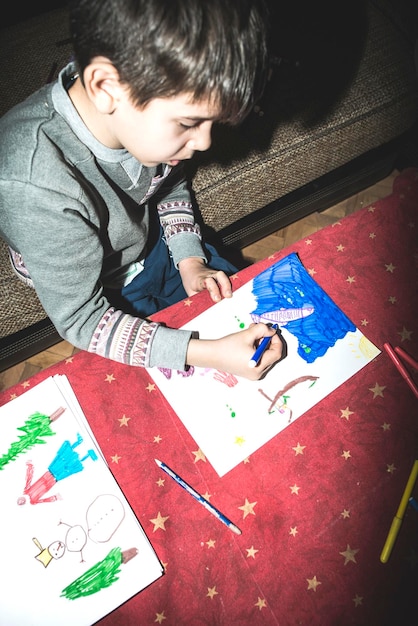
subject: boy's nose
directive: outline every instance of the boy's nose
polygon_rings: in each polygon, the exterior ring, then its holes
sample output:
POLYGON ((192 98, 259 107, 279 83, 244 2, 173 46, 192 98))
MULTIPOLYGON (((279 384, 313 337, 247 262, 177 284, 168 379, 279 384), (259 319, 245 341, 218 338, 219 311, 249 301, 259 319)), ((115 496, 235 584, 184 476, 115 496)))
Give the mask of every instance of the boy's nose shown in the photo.
POLYGON ((188 142, 188 146, 195 151, 204 151, 208 150, 211 145, 211 138, 212 122, 208 121, 202 123, 195 131, 193 138, 188 142))

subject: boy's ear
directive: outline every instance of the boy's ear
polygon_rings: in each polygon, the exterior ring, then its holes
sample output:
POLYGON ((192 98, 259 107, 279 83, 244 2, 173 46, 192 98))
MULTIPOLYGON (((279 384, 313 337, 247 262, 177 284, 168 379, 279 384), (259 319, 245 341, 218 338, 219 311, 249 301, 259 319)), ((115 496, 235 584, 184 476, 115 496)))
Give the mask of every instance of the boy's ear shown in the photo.
POLYGON ((112 63, 107 59, 103 57, 96 57, 86 68, 83 75, 84 81, 84 86, 89 99, 102 114, 111 114, 115 109, 119 100, 123 94, 123 89, 120 81, 118 72, 112 63))

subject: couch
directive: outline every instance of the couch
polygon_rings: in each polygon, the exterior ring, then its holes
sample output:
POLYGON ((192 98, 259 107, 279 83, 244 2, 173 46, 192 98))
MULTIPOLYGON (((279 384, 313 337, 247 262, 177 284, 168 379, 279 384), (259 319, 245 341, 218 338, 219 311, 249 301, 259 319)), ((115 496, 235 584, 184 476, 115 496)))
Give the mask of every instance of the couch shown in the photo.
MULTIPOLYGON (((207 237, 222 247, 236 262, 243 247, 315 211, 322 210, 383 178, 395 168, 417 163, 418 80, 415 58, 418 28, 416 0, 354 0, 344 5, 327 0, 290 2, 271 0, 272 15, 271 62, 269 81, 262 97, 244 123, 238 127, 219 127, 214 129, 210 151, 198 155, 188 166, 198 216, 207 237)), ((0 40, 1 86, 0 115, 44 83, 55 78, 59 69, 71 56, 65 2, 44 0, 28 17, 16 9, 9 22, 3 27, 0 40)), ((60 339, 33 291, 19 282, 11 272, 4 242, 0 242, 0 291, 2 302, 0 313, 0 371, 48 347, 60 339)))

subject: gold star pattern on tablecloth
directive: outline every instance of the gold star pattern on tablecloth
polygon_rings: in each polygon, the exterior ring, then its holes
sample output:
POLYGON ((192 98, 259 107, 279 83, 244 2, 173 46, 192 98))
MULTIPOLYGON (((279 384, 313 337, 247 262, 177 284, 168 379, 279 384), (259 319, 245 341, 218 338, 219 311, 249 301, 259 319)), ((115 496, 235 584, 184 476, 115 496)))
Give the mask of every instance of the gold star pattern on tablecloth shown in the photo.
POLYGON ((291 494, 299 495, 299 493, 300 487, 295 484, 292 486, 290 486, 291 494))
POLYGON ((348 543, 346 549, 346 550, 338 553, 343 556, 344 556, 345 560, 344 565, 346 565, 350 562, 357 563, 355 556, 359 551, 359 549, 352 549, 348 543))
POLYGON ((295 451, 295 455, 302 455, 304 454, 304 450, 306 447, 307 446, 303 446, 298 442, 296 447, 291 448, 295 451))
POLYGON ((380 385, 376 382, 374 387, 369 389, 373 394, 373 399, 375 399, 377 397, 384 397, 383 391, 386 389, 386 386, 382 386, 380 385))
POLYGON ((255 515, 254 508, 257 503, 256 501, 251 503, 249 502, 247 498, 245 498, 245 504, 239 507, 238 508, 243 511, 243 519, 244 519, 250 514, 255 515))
POLYGON ((161 613, 156 613, 156 617, 155 622, 160 624, 164 621, 163 620, 167 619, 164 613, 166 612, 162 611, 161 613))
POLYGON ((307 589, 316 592, 318 586, 322 584, 319 580, 318 582, 316 575, 311 579, 306 579, 308 583, 308 585, 307 589))
POLYGON ((156 518, 153 518, 149 520, 154 524, 153 532, 154 532, 159 529, 166 531, 165 525, 165 523, 169 518, 169 516, 161 516, 161 515, 160 511, 159 511, 156 518))
POLYGON ((251 558, 255 559, 255 557, 256 553, 260 550, 254 548, 254 546, 251 546, 251 548, 248 548, 246 549, 247 553, 247 558, 251 558))
POLYGON ((293 526, 295 527, 291 527, 289 533, 291 535, 294 537, 295 537, 297 533, 298 534, 297 526, 293 526))
POLYGON ((211 588, 208 587, 208 590, 206 595, 211 599, 215 598, 213 597, 217 595, 218 595, 218 591, 216 591, 216 586, 215 586, 211 588))
POLYGON ((257 601, 254 606, 258 607, 260 611, 267 606, 265 599, 258 597, 257 601))
POLYGON ((131 418, 128 417, 124 414, 121 419, 120 417, 118 420, 120 424, 120 427, 124 426, 128 426, 128 423, 131 418))
POLYGON ((405 326, 404 325, 402 331, 398 333, 400 335, 401 339, 402 342, 406 340, 410 340, 412 335, 412 331, 410 331, 405 328, 405 326))
POLYGON ((340 417, 346 419, 347 421, 349 420, 349 416, 353 414, 354 412, 350 410, 348 406, 344 409, 340 409, 341 415, 340 417))
POLYGON ((202 461, 206 462, 206 458, 202 450, 199 448, 198 450, 194 451, 192 451, 192 453, 195 457, 194 461, 195 463, 198 461, 202 461))
POLYGON ((211 539, 207 541, 206 544, 209 550, 210 547, 211 548, 215 548, 216 541, 212 539, 211 539))
POLYGON ((105 380, 105 382, 111 383, 115 381, 116 379, 113 374, 107 374, 105 380))

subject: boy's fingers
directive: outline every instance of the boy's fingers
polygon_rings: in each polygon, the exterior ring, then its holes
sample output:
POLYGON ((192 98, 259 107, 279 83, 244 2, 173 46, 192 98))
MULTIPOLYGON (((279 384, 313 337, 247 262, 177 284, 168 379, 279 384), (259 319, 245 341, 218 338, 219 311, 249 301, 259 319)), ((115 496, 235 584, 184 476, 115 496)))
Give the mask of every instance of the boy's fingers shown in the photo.
POLYGON ((222 296, 226 297, 230 297, 232 293, 230 282, 228 277, 222 272, 218 272, 207 276, 203 280, 204 286, 209 292, 213 300, 219 300, 222 296))

